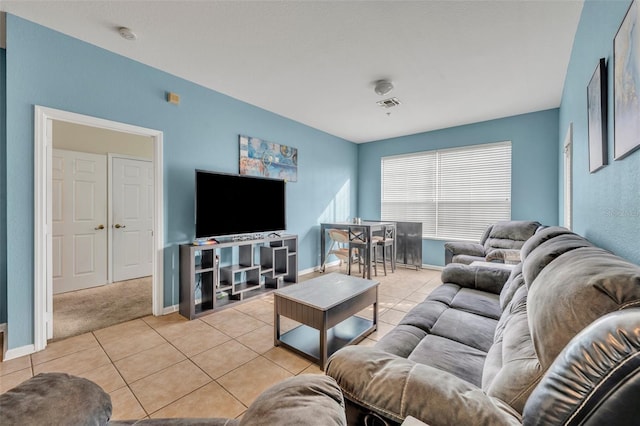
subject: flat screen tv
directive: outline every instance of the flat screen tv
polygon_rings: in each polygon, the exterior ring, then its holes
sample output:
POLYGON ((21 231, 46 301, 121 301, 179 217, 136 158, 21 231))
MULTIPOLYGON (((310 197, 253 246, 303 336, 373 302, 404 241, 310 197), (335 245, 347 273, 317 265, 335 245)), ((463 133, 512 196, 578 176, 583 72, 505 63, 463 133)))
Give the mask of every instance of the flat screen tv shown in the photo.
POLYGON ((284 231, 286 227, 285 194, 286 181, 282 180, 214 172, 196 169, 195 178, 195 213, 196 235, 198 239, 258 233, 284 231))

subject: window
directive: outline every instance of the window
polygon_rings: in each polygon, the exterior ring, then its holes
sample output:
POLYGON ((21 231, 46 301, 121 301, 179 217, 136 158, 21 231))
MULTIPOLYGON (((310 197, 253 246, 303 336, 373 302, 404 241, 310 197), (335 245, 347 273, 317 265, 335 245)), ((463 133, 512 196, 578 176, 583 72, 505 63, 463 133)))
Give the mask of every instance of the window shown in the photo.
POLYGON ((451 149, 422 152, 381 158, 381 220, 423 222, 423 238, 478 240, 488 225, 501 220, 510 220, 511 212, 511 142, 502 142, 451 149))

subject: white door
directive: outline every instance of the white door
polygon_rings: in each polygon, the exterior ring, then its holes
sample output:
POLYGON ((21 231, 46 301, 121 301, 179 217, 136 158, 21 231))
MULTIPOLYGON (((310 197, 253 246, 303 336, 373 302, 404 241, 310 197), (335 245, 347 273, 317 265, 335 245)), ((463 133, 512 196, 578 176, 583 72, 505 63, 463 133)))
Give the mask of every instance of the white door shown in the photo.
POLYGON ((151 161, 112 157, 112 234, 113 282, 152 275, 153 231, 153 165, 151 161))
POLYGON ((54 149, 52 155, 52 260, 53 290, 54 294, 107 284, 107 187, 106 173, 107 165, 107 157, 102 155, 54 149))

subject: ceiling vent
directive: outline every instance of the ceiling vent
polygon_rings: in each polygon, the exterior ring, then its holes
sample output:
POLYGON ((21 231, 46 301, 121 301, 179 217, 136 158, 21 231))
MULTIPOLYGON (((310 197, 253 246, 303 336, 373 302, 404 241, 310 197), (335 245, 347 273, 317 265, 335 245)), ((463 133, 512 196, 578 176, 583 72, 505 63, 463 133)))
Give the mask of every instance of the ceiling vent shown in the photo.
POLYGON ((394 107, 400 105, 401 103, 398 98, 394 97, 391 98, 383 100, 377 102, 378 105, 386 109, 394 107))

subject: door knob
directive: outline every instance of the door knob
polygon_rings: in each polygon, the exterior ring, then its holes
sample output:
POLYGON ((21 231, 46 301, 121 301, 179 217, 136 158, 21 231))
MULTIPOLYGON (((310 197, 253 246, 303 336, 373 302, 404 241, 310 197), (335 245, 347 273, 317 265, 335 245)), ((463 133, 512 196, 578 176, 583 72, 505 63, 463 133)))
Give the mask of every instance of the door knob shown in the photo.
POLYGON ((100 225, 94 228, 94 230, 100 230, 104 229, 104 225, 100 224, 100 225))
POLYGON ((114 227, 117 229, 124 228, 127 226, 125 225, 115 224, 114 227))

